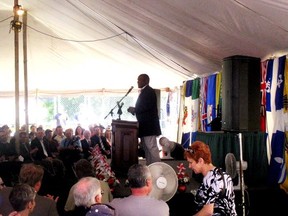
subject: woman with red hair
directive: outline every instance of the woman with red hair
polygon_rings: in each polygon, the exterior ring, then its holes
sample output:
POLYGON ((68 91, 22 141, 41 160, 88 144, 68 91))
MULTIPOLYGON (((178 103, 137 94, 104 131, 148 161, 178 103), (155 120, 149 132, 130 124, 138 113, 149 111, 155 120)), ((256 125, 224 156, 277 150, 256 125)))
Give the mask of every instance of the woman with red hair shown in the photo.
POLYGON ((223 215, 236 216, 235 197, 233 186, 232 178, 227 173, 216 167, 212 164, 211 153, 210 149, 208 145, 200 141, 195 141, 184 153, 185 158, 189 163, 189 168, 193 170, 194 173, 203 175, 203 180, 198 189, 195 196, 195 203, 197 206, 195 215, 223 215))

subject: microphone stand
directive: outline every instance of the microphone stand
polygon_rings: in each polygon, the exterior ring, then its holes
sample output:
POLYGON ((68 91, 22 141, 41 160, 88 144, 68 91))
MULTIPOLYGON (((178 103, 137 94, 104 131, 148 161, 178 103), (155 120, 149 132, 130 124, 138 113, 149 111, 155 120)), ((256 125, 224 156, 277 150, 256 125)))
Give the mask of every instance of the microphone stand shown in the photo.
POLYGON ((121 120, 121 116, 123 112, 122 111, 122 106, 125 104, 121 101, 130 93, 131 89, 129 89, 129 90, 120 100, 116 102, 116 104, 105 117, 104 119, 106 119, 110 114, 112 118, 113 116, 114 112, 113 114, 114 109, 118 106, 118 112, 117 110, 118 118, 117 120, 121 120))

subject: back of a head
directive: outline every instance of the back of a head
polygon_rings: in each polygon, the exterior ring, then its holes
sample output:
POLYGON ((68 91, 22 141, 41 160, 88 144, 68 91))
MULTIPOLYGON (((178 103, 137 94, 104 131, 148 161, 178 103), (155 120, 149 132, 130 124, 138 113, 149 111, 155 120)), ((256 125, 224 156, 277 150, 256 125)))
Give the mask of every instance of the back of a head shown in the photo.
POLYGON ((30 202, 34 202, 36 196, 36 192, 35 191, 32 187, 27 184, 20 184, 13 187, 9 195, 9 201, 11 204, 11 205, 15 211, 22 211, 27 208, 28 203, 30 202))
POLYGON ((128 176, 129 186, 132 188, 141 188, 145 186, 146 186, 146 180, 150 178, 151 178, 151 173, 148 167, 148 166, 140 164, 135 164, 131 166, 128 171, 128 176))
POLYGON ((93 167, 92 165, 88 160, 84 159, 81 159, 77 161, 75 165, 75 170, 77 178, 80 179, 84 177, 89 177, 87 176, 93 177, 95 176, 93 167))
POLYGON ((90 207, 92 205, 96 203, 95 198, 98 195, 102 196, 101 195, 101 190, 100 181, 94 177, 86 177, 82 178, 76 183, 74 188, 73 195, 75 201, 75 205, 78 206, 90 207))
POLYGON ((44 170, 42 166, 31 163, 27 164, 23 164, 20 170, 19 177, 19 182, 21 183, 25 183, 33 187, 35 186, 37 182, 42 181, 44 173, 44 170))

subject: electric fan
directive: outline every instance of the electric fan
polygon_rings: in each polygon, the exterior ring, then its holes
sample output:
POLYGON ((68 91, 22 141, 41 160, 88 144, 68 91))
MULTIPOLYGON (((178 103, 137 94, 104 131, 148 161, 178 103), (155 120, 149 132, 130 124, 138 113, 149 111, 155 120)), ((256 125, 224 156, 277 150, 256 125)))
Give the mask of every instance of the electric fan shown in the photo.
MULTIPOLYGON (((242 202, 241 204, 242 208, 242 212, 244 216, 246 215, 246 208, 247 204, 245 201, 245 192, 248 192, 245 190, 247 187, 244 182, 244 176, 243 171, 247 169, 247 165, 248 166, 246 161, 243 161, 242 142, 242 133, 239 133, 238 136, 239 141, 239 145, 240 155, 239 154, 240 161, 236 161, 234 154, 230 153, 227 154, 225 158, 225 165, 226 171, 232 178, 232 179, 236 177, 237 173, 238 175, 238 183, 235 187, 234 185, 234 190, 240 190, 241 192, 242 202)), ((247 195, 249 201, 249 194, 248 196, 247 195)))
MULTIPOLYGON (((237 185, 234 185, 234 190, 240 190, 240 181, 241 183, 240 177, 241 179, 240 161, 236 161, 236 159, 233 153, 228 153, 225 158, 225 165, 226 171, 231 177, 233 179, 238 176, 238 180, 237 185)), ((243 171, 247 169, 247 161, 242 161, 242 169, 243 171)), ((244 183, 244 188, 246 189, 247 187, 244 183)), ((244 182, 244 179, 243 180, 244 182)))
POLYGON ((149 196, 166 201, 170 200, 175 194, 177 190, 178 186, 178 180, 177 175, 174 169, 169 165, 163 162, 156 162, 151 164, 147 167, 149 168, 152 175, 152 190, 149 195, 149 196))

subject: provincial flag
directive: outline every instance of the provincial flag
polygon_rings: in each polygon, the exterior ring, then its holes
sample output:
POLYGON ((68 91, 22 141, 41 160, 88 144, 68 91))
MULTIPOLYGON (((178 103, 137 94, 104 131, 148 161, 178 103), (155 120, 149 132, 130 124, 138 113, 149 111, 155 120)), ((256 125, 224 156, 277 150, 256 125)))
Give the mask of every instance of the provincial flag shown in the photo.
POLYGON ((282 56, 282 57, 271 60, 268 61, 267 69, 266 82, 266 112, 267 120, 266 124, 267 128, 267 151, 268 161, 270 162, 269 169, 269 182, 272 184, 278 183, 282 183, 286 177, 285 162, 284 152, 285 146, 285 134, 283 101, 284 83, 284 74, 285 68, 286 56, 282 56))
POLYGON ((285 70, 284 75, 287 75, 285 76, 284 77, 284 96, 283 94, 284 100, 283 104, 284 108, 284 113, 288 113, 288 61, 286 58, 285 66, 285 70))

